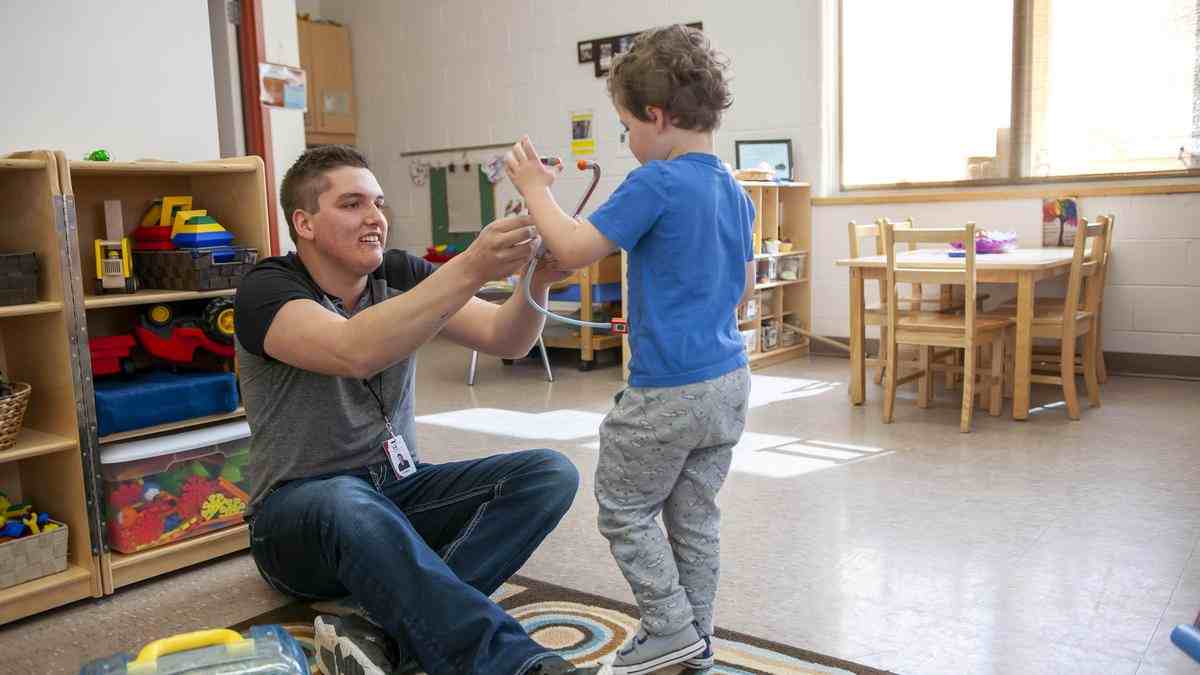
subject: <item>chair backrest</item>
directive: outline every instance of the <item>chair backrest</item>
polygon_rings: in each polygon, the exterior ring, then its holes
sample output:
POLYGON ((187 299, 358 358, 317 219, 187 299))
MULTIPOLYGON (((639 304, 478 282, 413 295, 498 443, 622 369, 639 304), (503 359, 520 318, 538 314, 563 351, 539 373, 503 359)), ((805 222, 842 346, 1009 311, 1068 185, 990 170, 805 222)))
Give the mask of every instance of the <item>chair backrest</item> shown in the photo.
POLYGON ((1083 298, 1083 310, 1095 313, 1099 311, 1103 281, 1101 277, 1107 256, 1111 222, 1107 217, 1101 216, 1098 224, 1089 224, 1086 218, 1082 218, 1076 234, 1066 294, 1064 298, 1064 330, 1063 339, 1074 339, 1075 325, 1072 312, 1080 305, 1085 276, 1089 279, 1087 286, 1088 292, 1083 298))
POLYGON ((1102 298, 1103 294, 1103 289, 1106 284, 1108 267, 1110 262, 1113 247, 1115 220, 1115 215, 1111 213, 1104 215, 1097 216, 1097 224, 1104 225, 1106 224, 1108 229, 1105 235, 1105 243, 1103 255, 1100 261, 1099 273, 1095 275, 1089 280, 1089 285, 1093 280, 1098 287, 1102 298))
POLYGON ((965 310, 968 335, 973 334, 976 310, 975 235, 975 223, 971 222, 961 228, 941 228, 919 229, 897 228, 885 219, 882 228, 887 268, 885 291, 888 297, 888 323, 890 329, 895 330, 897 317, 896 304, 897 296, 896 287, 897 283, 961 285, 965 288, 965 310), (932 268, 919 262, 909 262, 898 259, 895 250, 898 243, 907 244, 910 251, 915 243, 949 243, 964 242, 963 267, 942 268, 932 268))
POLYGON ((848 228, 850 258, 856 258, 862 256, 860 244, 861 240, 868 237, 874 239, 874 252, 865 255, 884 255, 884 246, 881 232, 881 228, 884 222, 891 222, 896 229, 912 229, 914 225, 913 220, 910 216, 904 220, 892 222, 885 217, 876 219, 872 225, 858 225, 855 220, 849 221, 848 228))

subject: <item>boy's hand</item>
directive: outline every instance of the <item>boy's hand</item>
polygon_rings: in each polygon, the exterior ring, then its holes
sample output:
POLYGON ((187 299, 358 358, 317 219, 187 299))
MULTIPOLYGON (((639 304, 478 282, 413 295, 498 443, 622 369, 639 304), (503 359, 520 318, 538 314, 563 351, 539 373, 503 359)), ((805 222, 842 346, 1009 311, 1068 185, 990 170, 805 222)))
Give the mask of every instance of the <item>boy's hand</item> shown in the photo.
POLYGON ((548 187, 553 184, 557 173, 563 171, 561 162, 554 168, 542 164, 540 157, 527 134, 521 141, 515 144, 505 157, 505 167, 506 173, 512 182, 523 195, 527 195, 529 191, 548 187))

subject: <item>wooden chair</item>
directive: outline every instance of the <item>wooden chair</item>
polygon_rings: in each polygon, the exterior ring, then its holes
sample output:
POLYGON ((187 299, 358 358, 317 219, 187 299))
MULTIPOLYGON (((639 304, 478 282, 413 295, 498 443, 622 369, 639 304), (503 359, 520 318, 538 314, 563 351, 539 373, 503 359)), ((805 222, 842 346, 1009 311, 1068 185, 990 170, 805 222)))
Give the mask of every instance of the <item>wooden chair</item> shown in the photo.
MULTIPOLYGON (((1076 337, 1084 337, 1084 344, 1081 356, 1084 379, 1091 406, 1101 406, 1097 370, 1099 329, 1098 314, 1103 293, 1102 266, 1107 255, 1111 221, 1104 217, 1099 224, 1091 225, 1084 220, 1077 230, 1066 295, 1057 303, 1047 302, 1035 304, 1032 328, 1032 338, 1056 339, 1060 341, 1060 353, 1057 360, 1058 374, 1035 372, 1029 377, 1032 383, 1061 385, 1069 417, 1074 420, 1080 419, 1080 408, 1076 388, 1076 337)), ((1002 308, 998 313, 988 315, 1015 319, 1016 308, 1002 308)))
MULTIPOLYGON (((1084 278, 1083 298, 1086 299, 1093 286, 1099 290, 1099 302, 1093 317, 1093 325, 1091 330, 1095 332, 1097 381, 1102 384, 1107 381, 1107 373, 1102 344, 1102 317, 1104 292, 1114 239, 1115 215, 1110 213, 1096 217, 1097 225, 1107 225, 1103 252, 1091 251, 1088 258, 1099 263, 1096 272, 1084 278)), ((1035 312, 1046 314, 1062 313, 1064 297, 1040 297, 1035 300, 1035 312)), ((1034 352, 1034 363, 1058 364, 1062 351, 1050 352, 1034 352)), ((1083 351, 1079 350, 1075 356, 1075 372, 1079 375, 1084 375, 1083 351)), ((1012 300, 1001 307, 1002 312, 1015 312, 1016 301, 1012 300)), ((1081 228, 1086 228, 1089 224, 1087 218, 1081 218, 1081 228)), ((1087 309, 1081 304, 1079 309, 1087 309)))
MULTIPOLYGON (((848 227, 850 258, 873 254, 862 252, 860 245, 861 240, 868 237, 874 240, 874 255, 885 255, 881 228, 886 222, 894 228, 909 230, 913 229, 912 217, 894 222, 886 218, 880 218, 870 225, 857 225, 855 221, 850 221, 848 227)), ((876 357, 868 357, 864 361, 867 368, 878 368, 875 380, 877 385, 882 383, 885 371, 884 345, 887 339, 885 282, 881 279, 879 284, 881 304, 865 306, 864 315, 864 326, 880 326, 879 355, 876 357)), ((922 284, 912 284, 910 294, 899 299, 901 312, 928 309, 939 311, 953 311, 961 308, 961 304, 956 307, 939 298, 924 298, 922 284)), ((909 246, 909 250, 915 247, 909 246)))
POLYGON ((882 228, 887 265, 885 288, 887 299, 886 386, 883 416, 884 423, 893 423, 896 388, 903 381, 918 379, 918 407, 928 407, 932 391, 934 347, 945 347, 963 350, 963 387, 960 432, 970 432, 975 397, 977 353, 980 346, 991 344, 991 375, 985 381, 988 387, 990 415, 1000 415, 1006 329, 1012 322, 1004 318, 977 317, 975 253, 974 246, 975 226, 972 222, 963 228, 931 229, 898 229, 885 222, 882 228), (918 311, 899 312, 897 287, 899 283, 960 285, 966 289, 962 314, 918 311), (967 242, 962 268, 932 268, 896 260, 896 244, 945 243, 967 242), (902 378, 898 377, 898 344, 918 345, 920 357, 920 371, 902 378))

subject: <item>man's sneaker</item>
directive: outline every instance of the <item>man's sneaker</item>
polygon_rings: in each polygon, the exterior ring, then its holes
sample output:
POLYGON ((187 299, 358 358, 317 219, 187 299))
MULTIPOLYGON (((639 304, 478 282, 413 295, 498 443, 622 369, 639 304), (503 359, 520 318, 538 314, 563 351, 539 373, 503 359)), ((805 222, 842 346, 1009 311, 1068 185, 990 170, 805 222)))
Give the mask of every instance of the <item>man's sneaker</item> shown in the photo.
POLYGON ((694 624, 689 624, 683 630, 671 635, 662 636, 650 635, 642 628, 633 639, 619 651, 612 665, 612 675, 639 675, 652 672, 671 665, 680 664, 703 653, 708 646, 707 642, 701 637, 694 624))
POLYGON ((700 670, 705 670, 713 667, 715 663, 715 656, 711 644, 711 636, 705 635, 701 636, 705 644, 704 650, 700 653, 682 662, 682 665, 689 669, 700 670))
POLYGON ((527 671, 525 675, 595 675, 600 672, 600 666, 575 666, 568 661, 557 655, 552 655, 537 662, 527 671))
POLYGON ((314 629, 320 667, 324 675, 392 675, 400 670, 401 656, 396 642, 380 628, 356 614, 342 616, 320 615, 314 620, 314 629))

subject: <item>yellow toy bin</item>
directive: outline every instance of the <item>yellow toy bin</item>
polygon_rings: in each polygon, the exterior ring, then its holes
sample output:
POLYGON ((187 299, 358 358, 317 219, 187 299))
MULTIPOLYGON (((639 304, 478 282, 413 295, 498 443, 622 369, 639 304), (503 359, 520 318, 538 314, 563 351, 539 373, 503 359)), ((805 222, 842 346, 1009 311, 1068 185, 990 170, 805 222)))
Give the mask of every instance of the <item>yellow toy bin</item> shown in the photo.
POLYGON ((107 445, 101 449, 101 470, 104 486, 108 546, 118 552, 131 553, 186 539, 240 523, 249 499, 245 466, 249 457, 249 426, 244 420, 167 435, 107 445))

